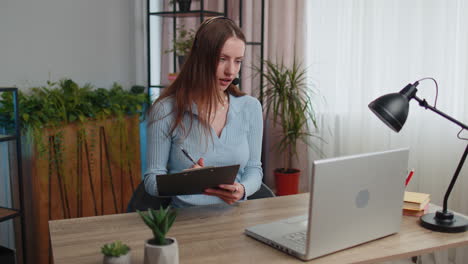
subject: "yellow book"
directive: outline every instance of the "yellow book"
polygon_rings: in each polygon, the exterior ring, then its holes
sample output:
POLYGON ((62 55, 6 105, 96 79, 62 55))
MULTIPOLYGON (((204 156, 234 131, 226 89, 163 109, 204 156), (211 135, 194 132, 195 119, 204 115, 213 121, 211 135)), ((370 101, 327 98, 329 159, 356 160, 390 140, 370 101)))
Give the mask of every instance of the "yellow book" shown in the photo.
POLYGON ((410 192, 406 191, 405 190, 404 198, 404 202, 403 209, 416 210, 423 210, 429 202, 430 200, 430 195, 425 193, 410 192))

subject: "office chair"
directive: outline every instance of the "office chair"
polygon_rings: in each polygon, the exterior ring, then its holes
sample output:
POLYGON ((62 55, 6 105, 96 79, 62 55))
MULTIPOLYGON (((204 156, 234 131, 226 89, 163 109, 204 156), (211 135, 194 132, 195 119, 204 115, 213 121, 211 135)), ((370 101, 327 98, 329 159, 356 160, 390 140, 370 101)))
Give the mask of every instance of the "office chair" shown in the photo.
POLYGON ((256 192, 247 198, 247 200, 261 199, 262 198, 276 197, 276 195, 274 193, 266 184, 262 183, 260 189, 256 192))
POLYGON ((134 212, 137 210, 144 211, 148 210, 148 208, 157 209, 161 207, 165 208, 169 205, 171 201, 171 197, 158 197, 152 196, 146 192, 143 180, 134 192, 128 204, 127 209, 127 213, 134 212))

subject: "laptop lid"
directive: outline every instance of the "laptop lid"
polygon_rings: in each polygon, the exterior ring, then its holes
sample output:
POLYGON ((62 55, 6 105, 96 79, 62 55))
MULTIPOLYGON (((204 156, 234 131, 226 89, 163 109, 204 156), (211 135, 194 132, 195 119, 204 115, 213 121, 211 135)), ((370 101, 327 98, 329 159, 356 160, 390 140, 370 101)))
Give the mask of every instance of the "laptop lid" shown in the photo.
POLYGON ((314 161, 311 177, 308 231, 308 242, 307 258, 316 257, 343 249, 392 234, 399 231, 402 219, 402 210, 405 178, 407 173, 409 149, 401 149, 348 156, 314 161))
POLYGON ((407 170, 409 149, 399 149, 388 151, 362 154, 314 161, 310 182, 310 193, 309 212, 308 216, 288 218, 270 223, 253 226, 246 229, 246 234, 279 249, 302 259, 307 260, 328 254, 372 240, 398 232, 401 226, 404 183, 407 170), (290 242, 288 233, 290 229, 295 235, 301 230, 305 231, 305 244, 300 248, 296 242, 290 242))

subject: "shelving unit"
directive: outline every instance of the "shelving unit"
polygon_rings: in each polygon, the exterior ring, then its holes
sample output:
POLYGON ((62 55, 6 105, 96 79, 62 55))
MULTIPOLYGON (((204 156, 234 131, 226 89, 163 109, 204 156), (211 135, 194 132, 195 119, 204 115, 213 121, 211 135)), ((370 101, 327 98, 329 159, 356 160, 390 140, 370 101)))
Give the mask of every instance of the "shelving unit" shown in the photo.
MULTIPOLYGON (((19 117, 18 102, 18 88, 0 88, 0 94, 5 93, 12 93, 13 108, 12 110, 14 118, 13 125, 13 129, 12 134, 8 131, 9 134, 5 135, 0 133, 0 142, 8 142, 15 141, 16 152, 16 156, 17 180, 16 178, 17 185, 17 189, 19 208, 0 207, 0 222, 1 222, 19 217, 21 224, 21 243, 16 242, 17 247, 16 252, 22 252, 22 259, 17 254, 16 258, 18 264, 18 259, 24 260, 26 255, 25 252, 25 235, 24 230, 25 227, 23 211, 24 206, 23 201, 23 192, 22 171, 21 138, 20 121, 19 117), (21 246, 21 250, 18 250, 18 246, 21 246)), ((10 186, 14 186, 13 185, 14 180, 10 172, 10 186)), ((14 195, 14 190, 11 190, 12 198, 14 195)), ((12 199, 14 205, 15 203, 15 199, 12 199)))
MULTIPOLYGON (((250 41, 247 39, 246 45, 249 46, 258 46, 260 49, 260 62, 258 67, 259 67, 261 72, 263 72, 264 50, 264 32, 265 10, 265 1, 261 0, 261 14, 260 37, 260 41, 250 41)), ((238 3, 239 22, 239 26, 242 30, 243 28, 243 0, 239 0, 238 3)), ((259 78, 259 88, 260 86, 259 95, 259 100, 263 105, 263 78, 259 78)), ((240 78, 242 75, 244 68, 243 68, 240 73, 240 78)))
POLYGON ((200 17, 200 18, 204 17, 208 17, 224 15, 224 13, 217 12, 204 10, 194 10, 190 11, 184 12, 177 11, 157 12, 150 13, 150 15, 156 15, 164 17, 200 17))
POLYGON ((0 207, 0 222, 1 222, 17 217, 15 216, 20 216, 21 214, 19 210, 5 207, 0 207))
MULTIPOLYGON (((205 0, 200 0, 200 9, 192 10, 185 12, 177 11, 176 1, 173 1, 172 11, 151 12, 150 8, 152 0, 147 0, 147 35, 148 73, 148 93, 151 97, 151 89, 160 89, 165 87, 165 85, 158 83, 152 83, 151 68, 151 59, 155 52, 160 52, 151 49, 151 25, 150 18, 153 16, 158 16, 164 18, 173 18, 172 29, 174 41, 177 35, 175 33, 177 29, 177 18, 181 18, 192 17, 199 18, 199 22, 202 23, 206 17, 223 16, 228 16, 228 9, 230 3, 238 4, 239 26, 242 30, 243 12, 243 4, 244 0, 232 1, 224 0, 223 12, 205 10, 205 0)), ((260 49, 260 62, 263 62, 264 56, 264 0, 261 0, 261 35, 259 41, 251 41, 247 40, 246 46, 258 46, 260 49)), ((174 51, 173 56, 173 72, 177 72, 177 57, 174 51)), ((247 64, 243 64, 240 74, 242 74, 244 67, 250 67, 251 65, 247 64)), ((263 82, 262 78, 259 78, 259 87, 263 87, 263 82)), ((263 95, 262 89, 260 89, 259 99, 262 101, 263 95)), ((259 63, 260 70, 263 70, 263 63, 259 63)))

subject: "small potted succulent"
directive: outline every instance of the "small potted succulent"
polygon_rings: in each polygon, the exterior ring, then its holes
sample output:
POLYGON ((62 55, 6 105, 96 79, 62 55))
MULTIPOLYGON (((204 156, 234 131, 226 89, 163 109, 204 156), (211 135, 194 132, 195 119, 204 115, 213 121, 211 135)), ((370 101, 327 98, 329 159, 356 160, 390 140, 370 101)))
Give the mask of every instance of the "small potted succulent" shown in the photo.
POLYGON ((176 217, 176 211, 169 206, 165 209, 161 208, 158 210, 154 210, 150 208, 146 212, 137 211, 146 225, 152 230, 153 238, 147 240, 145 244, 144 264, 179 264, 179 257, 177 240, 174 238, 165 237, 174 222, 176 217))
POLYGON ((101 251, 104 255, 103 263, 106 264, 129 264, 131 263, 131 259, 130 248, 125 243, 124 245, 121 241, 117 241, 112 243, 106 244, 102 246, 101 251))

